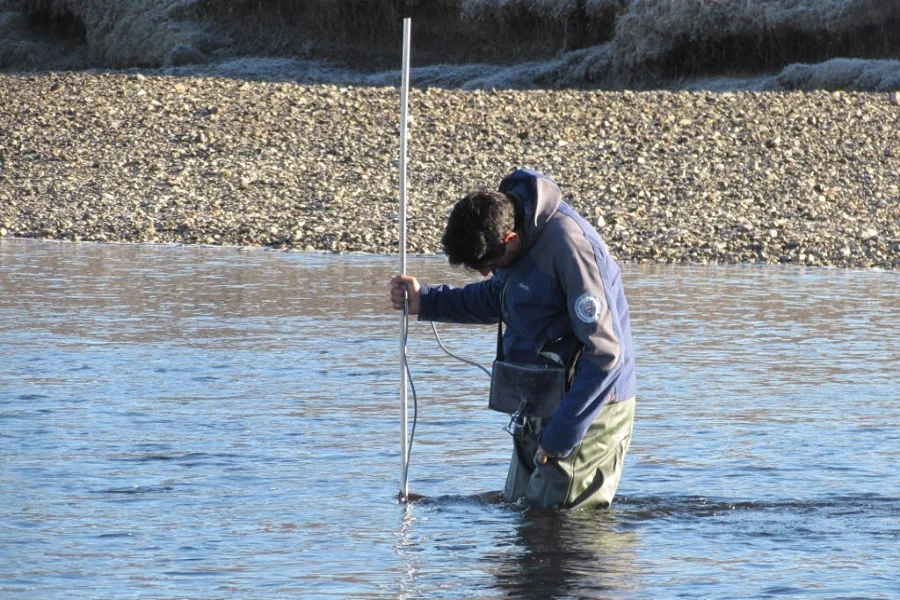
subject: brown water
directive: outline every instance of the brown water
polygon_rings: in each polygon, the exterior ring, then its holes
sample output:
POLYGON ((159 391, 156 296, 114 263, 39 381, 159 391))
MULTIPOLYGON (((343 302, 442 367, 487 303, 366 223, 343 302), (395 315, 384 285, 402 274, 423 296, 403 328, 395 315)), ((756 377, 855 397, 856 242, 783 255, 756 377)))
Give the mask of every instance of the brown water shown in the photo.
MULTIPOLYGON (((410 490, 425 497, 409 506, 397 505, 399 413, 398 319, 386 306, 387 278, 397 258, 303 254, 231 249, 74 244, 1 239, 0 255, 0 596, 17 598, 112 597, 492 598, 835 597, 893 598, 900 595, 900 458, 899 275, 877 272, 749 267, 625 266, 639 366, 639 404, 635 435, 616 506, 611 512, 539 512, 497 503, 510 449, 503 417, 485 410, 486 375, 441 353, 426 324, 412 323, 409 356, 419 404, 416 439, 411 458, 410 490)), ((439 327, 449 349, 488 365, 493 347, 493 327, 439 327)), ((439 258, 413 258, 409 270, 430 281, 464 281, 439 258)))

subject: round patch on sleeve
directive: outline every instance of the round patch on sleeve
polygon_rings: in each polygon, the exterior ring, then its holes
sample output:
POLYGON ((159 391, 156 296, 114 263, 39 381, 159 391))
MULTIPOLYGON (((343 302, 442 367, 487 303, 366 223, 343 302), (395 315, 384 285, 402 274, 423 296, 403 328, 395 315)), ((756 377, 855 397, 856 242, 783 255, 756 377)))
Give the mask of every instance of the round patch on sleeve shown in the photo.
POLYGON ((602 306, 600 299, 596 296, 589 293, 584 293, 575 302, 574 306, 576 315, 578 319, 585 323, 595 323, 599 318, 602 306))

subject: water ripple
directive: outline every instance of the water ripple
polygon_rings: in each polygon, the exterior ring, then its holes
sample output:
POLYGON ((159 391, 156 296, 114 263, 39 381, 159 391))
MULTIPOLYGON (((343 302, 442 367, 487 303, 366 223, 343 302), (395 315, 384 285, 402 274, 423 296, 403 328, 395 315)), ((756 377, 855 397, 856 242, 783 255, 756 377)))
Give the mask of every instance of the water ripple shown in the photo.
MULTIPOLYGON (((611 511, 535 511, 498 502, 511 449, 504 416, 485 409, 488 378, 442 354, 425 323, 411 322, 408 355, 419 407, 410 467, 411 502, 397 504, 399 466, 398 325, 384 295, 394 259, 203 248, 47 243, 0 238, 0 529, 0 595, 31 597, 575 598, 894 597, 900 560, 900 454, 900 360, 896 311, 900 298, 897 274, 872 272, 760 267, 625 266, 623 276, 629 294, 638 359, 639 390, 635 433, 616 504, 611 511)), ((445 345, 462 355, 489 366, 497 332, 493 327, 440 326, 445 345)), ((409 268, 424 280, 462 284, 471 276, 436 259, 414 257, 409 268)))

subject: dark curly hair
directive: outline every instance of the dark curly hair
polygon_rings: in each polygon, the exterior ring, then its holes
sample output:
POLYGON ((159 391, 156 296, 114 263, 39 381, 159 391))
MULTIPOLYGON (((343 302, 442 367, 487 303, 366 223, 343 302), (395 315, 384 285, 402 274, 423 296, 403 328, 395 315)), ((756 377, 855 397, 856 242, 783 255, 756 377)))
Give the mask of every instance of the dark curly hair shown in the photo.
POLYGON ((444 252, 453 266, 463 265, 474 270, 480 265, 497 258, 503 254, 503 238, 505 234, 516 230, 516 208, 514 202, 503 193, 492 191, 470 192, 454 206, 449 217, 441 240, 444 252))

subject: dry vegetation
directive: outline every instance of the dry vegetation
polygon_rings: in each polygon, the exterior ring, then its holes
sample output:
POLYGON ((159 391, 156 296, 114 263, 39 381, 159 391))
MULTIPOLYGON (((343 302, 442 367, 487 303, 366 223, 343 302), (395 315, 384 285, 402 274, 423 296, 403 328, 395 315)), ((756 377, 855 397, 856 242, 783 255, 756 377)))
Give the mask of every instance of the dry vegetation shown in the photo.
MULTIPOLYGON (((442 0, 426 2, 415 18, 414 36, 416 64, 492 62, 521 65, 522 61, 541 60, 541 64, 506 71, 486 70, 471 78, 469 86, 551 87, 594 86, 611 88, 668 86, 695 76, 774 73, 796 63, 812 65, 833 59, 884 59, 876 70, 852 62, 856 76, 846 74, 851 65, 808 67, 801 76, 796 70, 771 84, 789 88, 850 86, 861 89, 897 89, 900 69, 900 3, 896 0, 766 0, 442 0)), ((398 60, 401 20, 391 0, 76 0, 0 0, 0 69, 153 68, 214 63, 250 56, 332 59, 357 68, 394 69, 398 60)), ((444 83, 455 84, 453 74, 444 83)))

